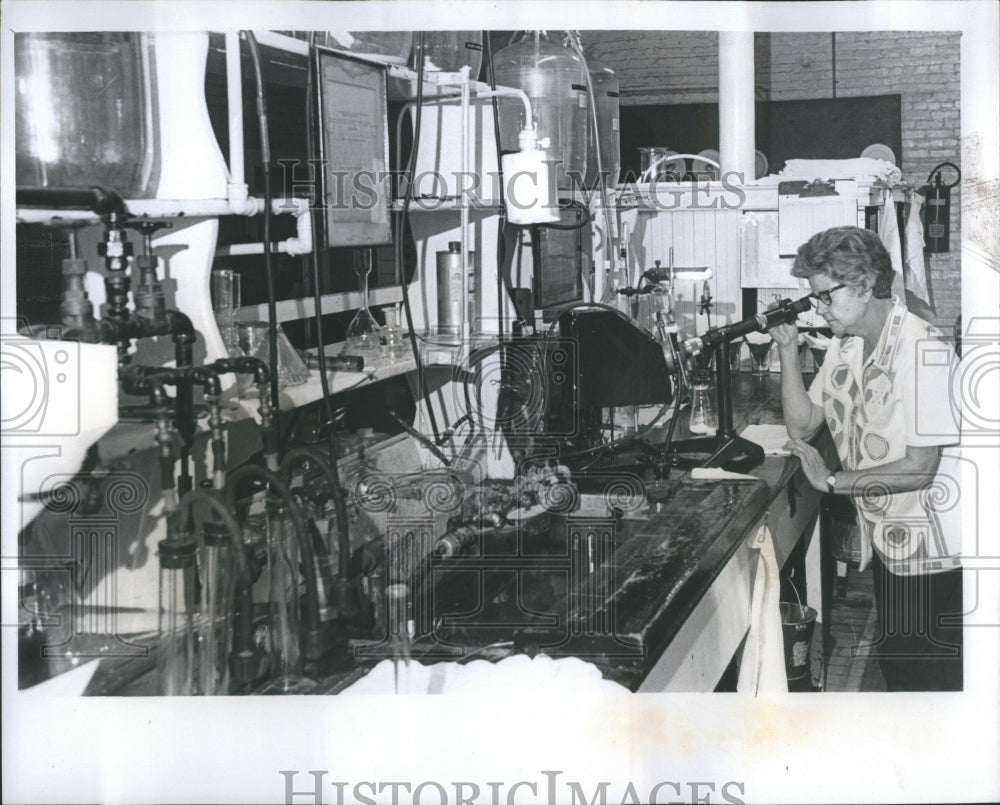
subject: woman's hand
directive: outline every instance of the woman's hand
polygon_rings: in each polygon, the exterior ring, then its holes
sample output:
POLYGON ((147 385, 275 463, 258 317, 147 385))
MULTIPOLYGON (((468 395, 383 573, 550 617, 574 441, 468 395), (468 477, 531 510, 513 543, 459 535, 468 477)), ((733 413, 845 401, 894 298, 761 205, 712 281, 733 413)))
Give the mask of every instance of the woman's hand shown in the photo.
POLYGON ((793 439, 784 445, 785 449, 789 450, 791 454, 799 458, 803 472, 807 479, 814 488, 822 492, 828 492, 826 480, 831 474, 825 462, 817 450, 807 443, 799 439, 793 439))
POLYGON ((783 323, 774 326, 768 330, 774 340, 778 345, 779 349, 784 349, 794 345, 797 350, 798 342, 798 329, 796 325, 792 324, 783 323))

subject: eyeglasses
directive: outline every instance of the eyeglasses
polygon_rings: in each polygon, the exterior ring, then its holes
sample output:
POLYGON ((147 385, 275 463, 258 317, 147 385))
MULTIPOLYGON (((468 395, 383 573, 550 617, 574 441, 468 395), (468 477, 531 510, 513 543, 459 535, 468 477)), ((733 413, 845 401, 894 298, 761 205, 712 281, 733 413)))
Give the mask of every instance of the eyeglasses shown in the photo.
POLYGON ((810 299, 814 308, 818 308, 820 303, 827 307, 830 307, 832 301, 831 296, 832 293, 847 286, 846 284, 839 284, 831 288, 810 294, 810 299))

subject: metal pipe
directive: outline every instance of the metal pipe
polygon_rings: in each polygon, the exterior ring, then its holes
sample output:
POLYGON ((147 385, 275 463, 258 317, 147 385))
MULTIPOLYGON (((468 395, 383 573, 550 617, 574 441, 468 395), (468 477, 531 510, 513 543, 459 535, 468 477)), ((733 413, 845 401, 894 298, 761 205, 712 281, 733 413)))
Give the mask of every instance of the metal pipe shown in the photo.
POLYGON ((194 379, 202 382, 204 398, 209 408, 209 422, 213 464, 212 468, 213 486, 216 490, 222 490, 225 485, 225 470, 226 464, 225 443, 220 403, 222 390, 218 372, 210 366, 203 366, 195 369, 192 373, 194 379))
POLYGON ((226 31, 225 38, 227 88, 227 107, 229 127, 229 183, 227 188, 229 204, 235 206, 247 200, 248 190, 245 180, 243 126, 242 74, 239 33, 235 31, 226 31))
MULTIPOLYGON (((294 199, 293 209, 282 209, 276 204, 272 204, 272 209, 278 214, 283 212, 293 214, 296 218, 296 236, 290 237, 282 241, 276 241, 271 244, 271 251, 296 256, 312 253, 313 247, 313 240, 312 223, 308 199, 294 199)), ((259 255, 264 253, 264 244, 260 242, 254 242, 229 245, 218 247, 215 252, 215 257, 259 255)))
POLYGON ((115 190, 95 186, 85 187, 20 187, 16 188, 16 206, 36 207, 55 210, 66 209, 73 209, 91 211, 101 216, 115 214, 120 216, 126 214, 125 202, 115 190))
MULTIPOLYGON (((255 216, 261 213, 265 206, 263 200, 249 196, 244 207, 235 209, 230 201, 224 198, 192 199, 135 199, 126 201, 127 212, 132 220, 139 218, 159 219, 178 217, 219 217, 233 215, 255 216)), ((87 209, 61 208, 50 203, 43 205, 17 206, 16 215, 18 223, 50 223, 54 220, 81 223, 99 223, 100 215, 87 209)), ((299 203, 307 200, 287 197, 272 199, 273 214, 296 214, 299 203)))

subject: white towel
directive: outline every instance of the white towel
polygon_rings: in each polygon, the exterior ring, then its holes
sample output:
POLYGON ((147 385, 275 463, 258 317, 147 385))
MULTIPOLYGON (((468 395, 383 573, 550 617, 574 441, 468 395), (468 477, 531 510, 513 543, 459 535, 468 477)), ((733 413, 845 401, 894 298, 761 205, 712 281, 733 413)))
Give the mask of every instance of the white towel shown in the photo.
POLYGON ((886 194, 886 199, 879 216, 879 237, 890 255, 893 271, 892 293, 905 304, 905 299, 902 248, 896 213, 895 204, 890 194, 886 194))
POLYGON ((837 160, 823 159, 789 159, 780 173, 782 180, 799 179, 812 180, 817 178, 827 180, 847 179, 882 178, 892 183, 898 182, 903 177, 900 169, 888 161, 868 158, 854 158, 837 160))
POLYGON ((929 306, 930 302, 927 284, 925 255, 924 250, 924 236, 921 217, 921 210, 924 200, 920 194, 914 192, 911 198, 910 209, 906 224, 905 235, 905 270, 904 277, 906 288, 917 298, 929 306))
POLYGON ((763 525, 748 542, 748 547, 758 551, 757 564, 750 604, 749 627, 739 671, 736 692, 755 695, 788 692, 784 660, 784 645, 779 604, 780 596, 779 570, 770 530, 763 525))

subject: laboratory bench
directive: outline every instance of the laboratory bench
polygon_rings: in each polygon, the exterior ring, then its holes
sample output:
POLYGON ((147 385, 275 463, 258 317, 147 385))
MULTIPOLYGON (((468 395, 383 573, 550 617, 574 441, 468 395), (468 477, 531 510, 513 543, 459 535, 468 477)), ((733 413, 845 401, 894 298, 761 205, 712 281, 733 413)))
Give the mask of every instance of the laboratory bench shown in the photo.
MULTIPOLYGON (((580 484, 581 507, 567 514, 545 512, 527 525, 484 529, 475 556, 431 557, 430 567, 435 579, 434 606, 421 618, 435 639, 417 638, 411 648, 412 662, 498 660, 517 653, 579 658, 595 664, 605 677, 635 691, 710 691, 726 688, 750 625, 750 598, 759 552, 748 543, 764 524, 770 530, 778 566, 797 561, 794 584, 803 601, 818 602, 818 574, 808 570, 807 553, 818 567, 816 535, 821 495, 807 483, 795 458, 773 455, 749 472, 753 479, 693 480, 690 471, 672 470, 667 479, 644 483, 648 506, 634 512, 588 506, 587 481, 629 480, 612 468, 592 471, 580 484)), ((343 650, 314 676, 313 694, 337 694, 390 655, 385 645, 341 634, 343 650)), ((733 374, 734 423, 738 433, 748 424, 781 424, 780 375, 733 374)), ((146 656, 102 660, 85 691, 86 695, 155 695, 155 646, 146 656)), ((831 461, 833 443, 823 428, 813 441, 831 461)), ((682 412, 675 438, 686 438, 686 412, 682 412)), ((822 679, 821 651, 812 668, 813 681, 822 679)))

